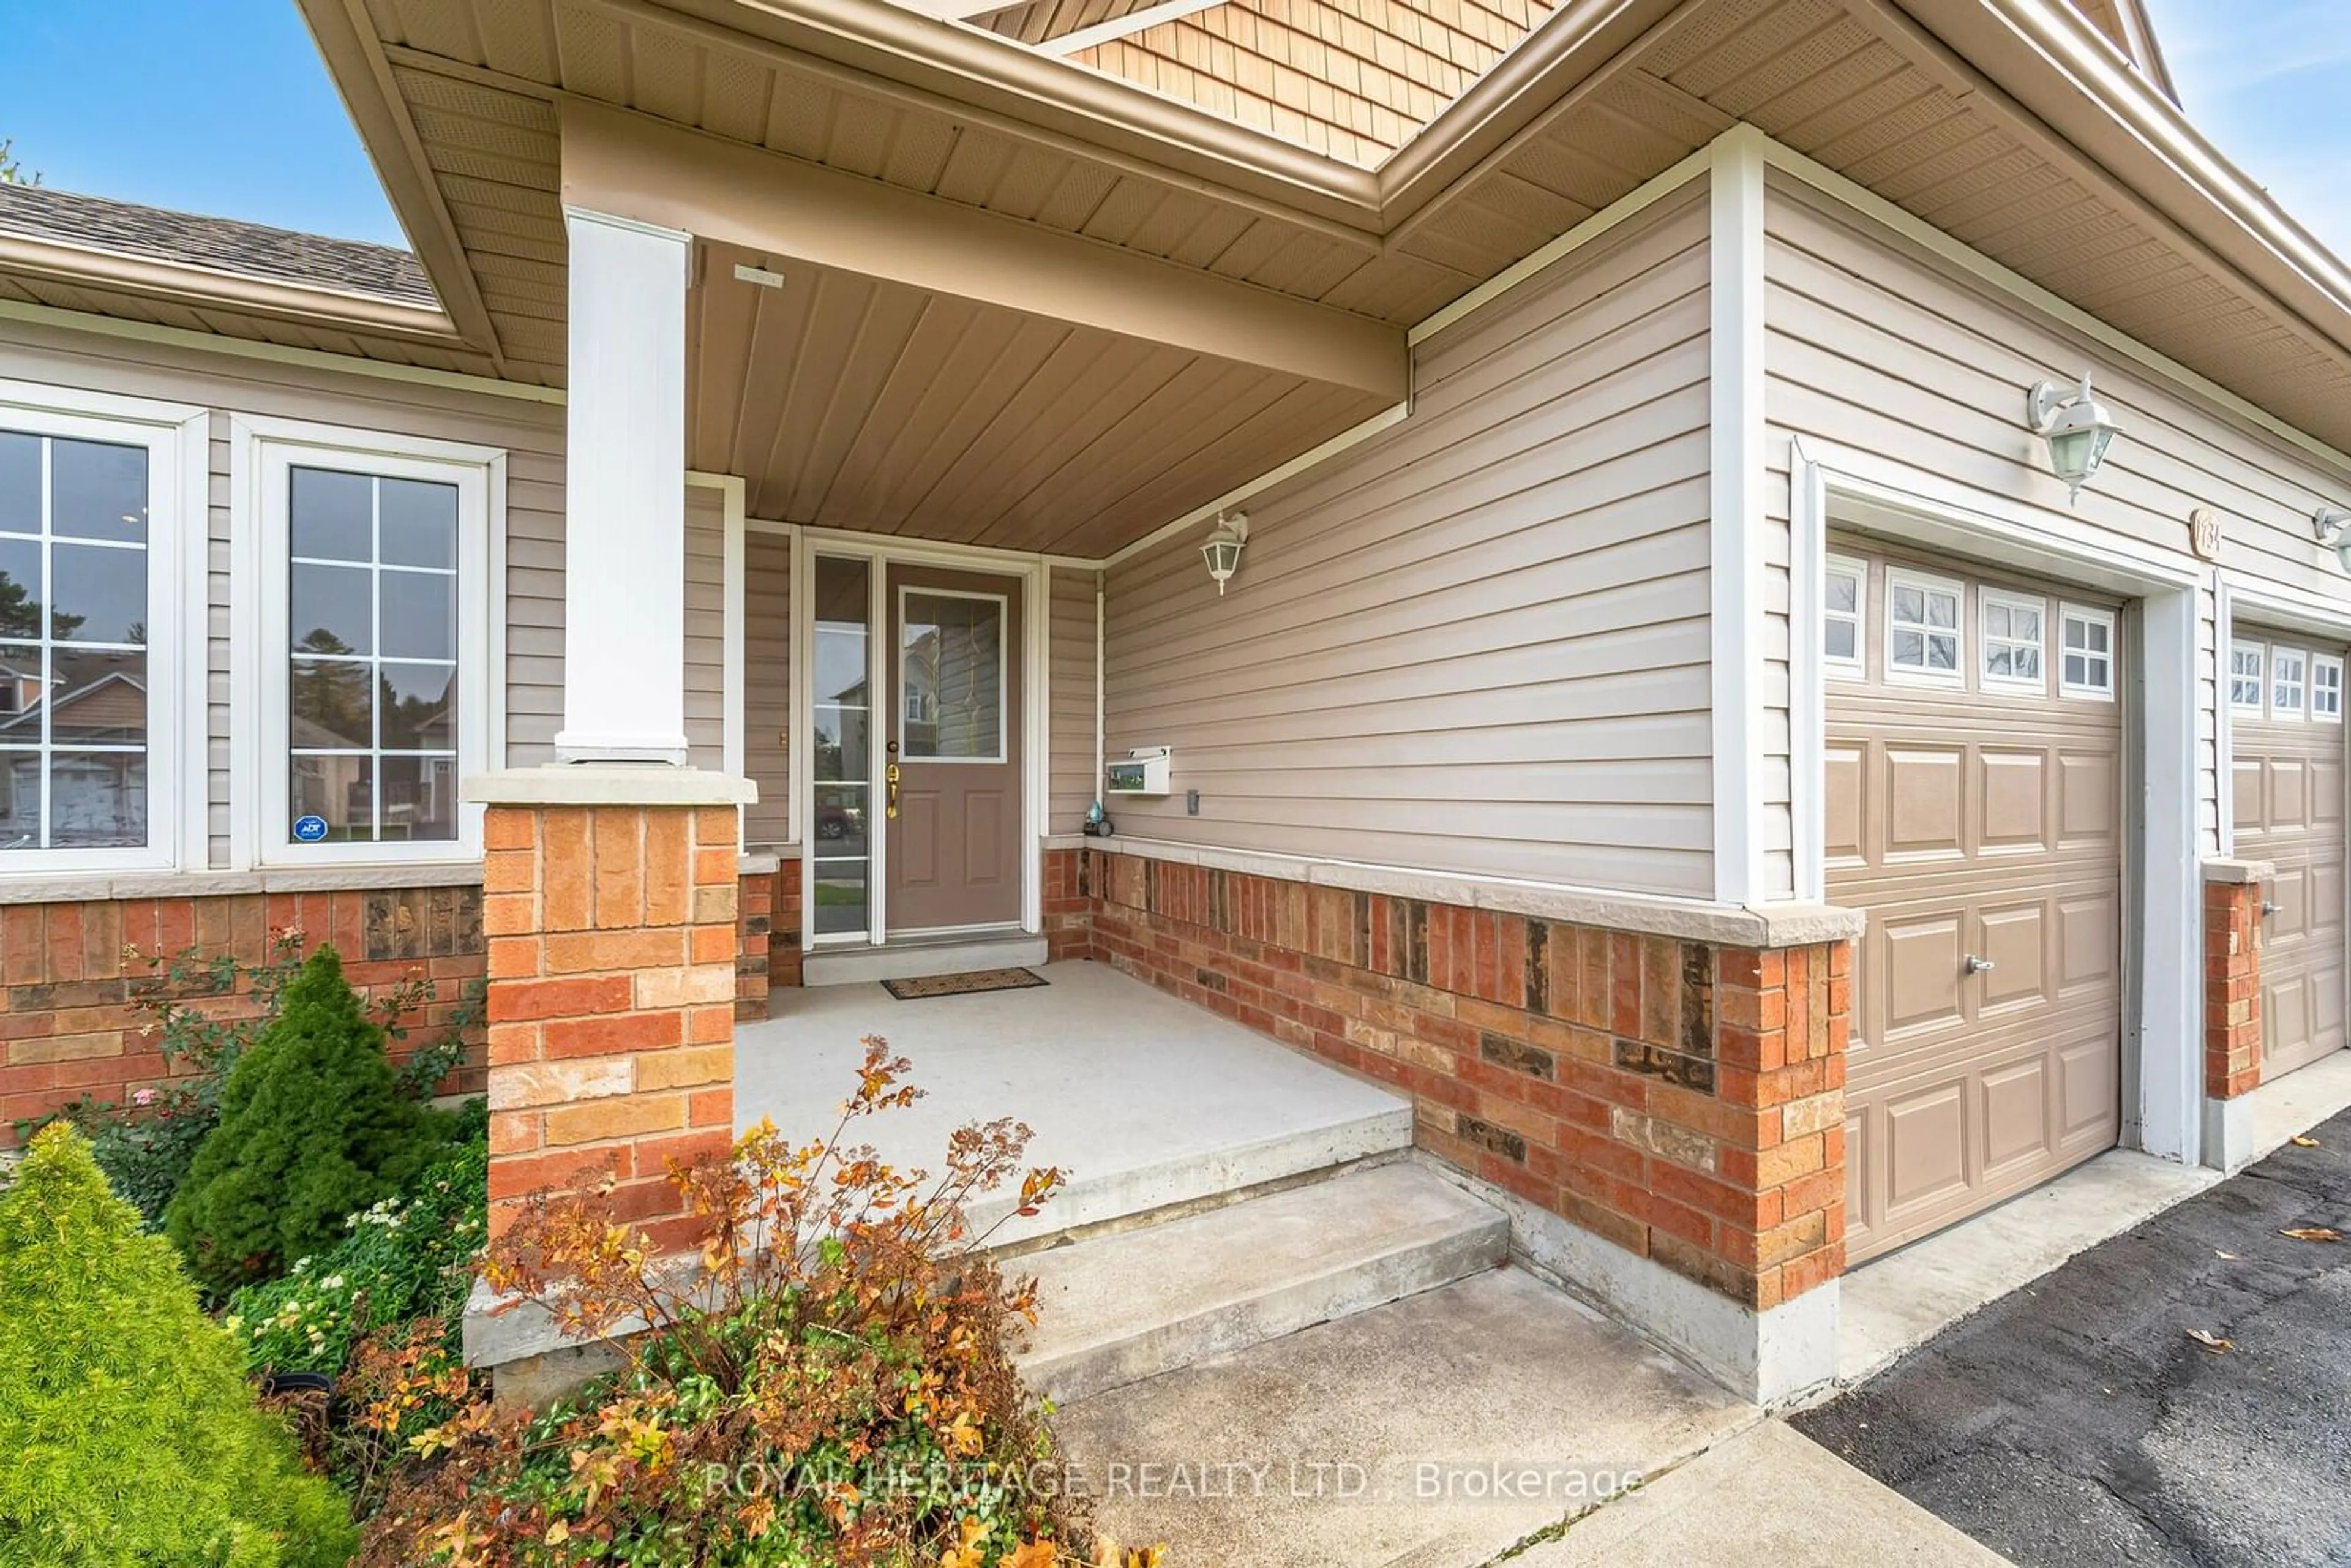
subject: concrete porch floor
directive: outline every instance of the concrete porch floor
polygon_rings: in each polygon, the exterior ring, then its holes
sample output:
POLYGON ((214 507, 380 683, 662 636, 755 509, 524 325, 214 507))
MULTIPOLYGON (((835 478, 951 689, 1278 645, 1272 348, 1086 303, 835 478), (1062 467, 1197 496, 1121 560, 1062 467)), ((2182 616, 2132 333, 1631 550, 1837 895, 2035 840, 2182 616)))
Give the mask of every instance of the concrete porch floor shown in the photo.
MULTIPOLYGON (((871 1118, 854 1133, 891 1163, 937 1169, 954 1127, 1012 1115, 1033 1128, 1027 1164, 1061 1166, 1070 1183, 1034 1219, 1007 1218, 995 1240, 1009 1242, 1238 1191, 1410 1147, 1413 1116, 1410 1103, 1106 967, 1083 961, 1039 966, 1045 988, 900 1001, 872 983, 779 992, 776 1018, 737 1026, 736 1101, 738 1127, 767 1117, 797 1141, 830 1134, 855 1082, 863 1034, 879 1034, 912 1063, 910 1081, 926 1092, 912 1108, 871 1118)), ((974 1226, 984 1229, 1010 1207, 1002 1195, 974 1207, 974 1226)))

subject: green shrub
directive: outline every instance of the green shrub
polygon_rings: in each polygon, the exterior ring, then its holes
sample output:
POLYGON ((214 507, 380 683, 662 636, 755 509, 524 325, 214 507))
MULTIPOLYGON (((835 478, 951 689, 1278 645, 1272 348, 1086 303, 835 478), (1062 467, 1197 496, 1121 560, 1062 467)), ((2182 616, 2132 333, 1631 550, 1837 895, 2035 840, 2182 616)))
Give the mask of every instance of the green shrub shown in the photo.
POLYGON ((169 1244, 141 1231, 136 1211, 110 1191, 84 1138, 68 1127, 51 1127, 35 1137, 14 1186, 0 1195, 0 1561, 16 1568, 117 1568, 124 1563, 220 1568, 306 1568, 344 1562, 353 1536, 341 1500, 323 1480, 300 1471, 287 1431, 256 1406, 230 1335, 204 1317, 169 1244))
MULTIPOLYGON (((221 1093, 238 1057, 277 1020, 285 988, 301 969, 305 934, 292 927, 276 933, 264 960, 247 967, 229 955, 206 956, 193 947, 171 956, 127 950, 126 960, 148 965, 130 1004, 174 1082, 137 1091, 125 1101, 108 1101, 85 1093, 49 1116, 17 1123, 20 1141, 52 1119, 68 1122, 91 1139, 96 1159, 116 1192, 134 1205, 150 1228, 160 1229, 167 1205, 184 1181, 202 1142, 218 1123, 221 1093)), ((423 1102, 464 1059, 465 1034, 483 1018, 486 986, 475 980, 444 1029, 416 1049, 396 1074, 405 1094, 423 1102)), ((406 1037, 397 1019, 436 998, 434 981, 420 975, 388 988, 370 1008, 394 1041, 406 1037)))
POLYGON ((439 1317, 455 1334, 473 1278, 474 1260, 486 1236, 486 1139, 478 1135, 455 1147, 398 1196, 347 1218, 347 1237, 327 1251, 298 1260, 291 1276, 239 1289, 231 1299, 227 1325, 244 1345, 250 1371, 341 1373, 358 1338, 372 1329, 426 1316, 439 1317))
POLYGON ((202 1285, 222 1297, 241 1284, 285 1273, 295 1259, 323 1253, 342 1237, 345 1218, 396 1193, 444 1149, 452 1121, 402 1093, 385 1052, 385 1035, 344 978, 334 948, 320 946, 285 988, 277 1019, 237 1060, 221 1093, 220 1122, 200 1145, 186 1180, 165 1209, 165 1228, 202 1285))

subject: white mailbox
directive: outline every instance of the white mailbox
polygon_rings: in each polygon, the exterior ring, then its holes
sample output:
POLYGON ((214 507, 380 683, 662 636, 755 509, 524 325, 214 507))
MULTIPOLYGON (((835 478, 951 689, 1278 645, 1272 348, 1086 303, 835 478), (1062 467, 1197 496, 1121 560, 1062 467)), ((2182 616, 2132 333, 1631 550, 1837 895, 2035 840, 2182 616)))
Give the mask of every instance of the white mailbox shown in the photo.
POLYGON ((1131 748, 1127 759, 1111 761, 1106 765, 1105 795, 1148 796, 1166 796, 1170 791, 1172 748, 1165 747, 1131 748))

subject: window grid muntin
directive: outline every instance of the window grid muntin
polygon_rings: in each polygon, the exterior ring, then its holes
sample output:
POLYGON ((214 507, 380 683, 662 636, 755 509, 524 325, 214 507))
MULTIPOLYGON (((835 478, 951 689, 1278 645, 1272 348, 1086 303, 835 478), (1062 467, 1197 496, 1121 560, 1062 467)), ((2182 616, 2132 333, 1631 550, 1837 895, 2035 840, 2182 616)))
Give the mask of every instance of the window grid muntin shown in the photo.
POLYGON ((2267 676, 2267 647, 2261 642, 2231 641, 2228 704, 2233 711, 2258 716, 2263 712, 2267 676))
POLYGON ((1980 678, 1986 684, 1999 688, 2045 693, 2047 686, 2047 603, 2041 597, 1983 586, 1979 591, 1980 678), (2030 675, 2015 673, 2021 656, 2029 653, 2032 669, 2030 675), (1994 671, 1996 653, 2008 653, 2010 669, 1994 671), (2030 616, 2033 631, 2028 635, 2017 630, 2020 617, 2030 616))
MULTIPOLYGON (((447 479, 417 480, 400 476, 289 463, 285 495, 287 555, 285 646, 282 652, 287 665, 286 771, 289 808, 295 801, 296 762, 304 758, 366 758, 369 801, 367 834, 330 832, 321 842, 381 844, 457 844, 464 827, 452 801, 445 835, 386 839, 383 831, 385 758, 445 761, 455 772, 460 729, 452 722, 448 747, 387 747, 383 743, 383 666, 448 669, 452 705, 466 702, 461 676, 464 632, 461 586, 465 499, 460 486, 447 479), (362 654, 318 653, 296 649, 293 607, 296 569, 306 566, 367 571, 369 581, 369 653, 362 654), (369 484, 369 560, 294 554, 296 476, 306 471, 362 478, 369 484), (348 664, 367 670, 371 743, 366 748, 303 747, 293 744, 295 675, 301 667, 348 664), (388 481, 436 486, 451 493, 453 548, 461 565, 444 568, 386 562, 383 559, 382 488, 388 481), (448 659, 384 655, 382 580, 387 574, 437 578, 449 581, 448 659)), ((290 820, 282 825, 288 842, 294 842, 290 820)))
MULTIPOLYGON (((37 851, 144 849, 153 845, 154 649, 152 643, 60 637, 56 636, 56 444, 60 441, 122 448, 138 453, 141 477, 141 539, 114 540, 78 535, 64 536, 68 548, 120 550, 138 555, 141 623, 151 629, 156 617, 152 583, 153 520, 149 504, 153 484, 154 451, 142 444, 92 436, 7 427, 4 433, 33 440, 38 452, 37 507, 41 527, 37 532, 0 528, 0 538, 35 545, 41 558, 35 637, 0 638, 0 658, 9 647, 35 650, 40 724, 38 738, 29 743, 0 739, 0 758, 37 758, 38 822, 36 842, 19 845, 0 844, 0 855, 12 849, 37 851), (141 743, 55 740, 57 684, 56 655, 60 647, 75 653, 137 654, 142 663, 141 743), (57 760, 85 756, 122 756, 141 758, 137 837, 119 832, 112 841, 60 842, 56 840, 57 760)), ((13 801, 15 790, 12 763, 7 793, 13 801)))
POLYGON ((1966 585, 1961 581, 1899 569, 1888 569, 1886 591, 1886 668, 1890 678, 1954 685, 1963 684, 1966 666, 1965 623, 1966 585), (1900 614, 1901 597, 1906 593, 1918 594, 1918 615, 1914 619, 1900 614), (1948 667, 1933 664, 1935 643, 1939 640, 1950 644, 1948 667), (1944 598, 1950 601, 1950 620, 1947 624, 1935 622, 1936 602, 1944 598), (1918 663, 1907 663, 1902 657, 1908 638, 1917 638, 1918 663))
POLYGON ((2270 716, 2273 720, 2298 721, 2306 716, 2308 659, 2303 649, 2276 644, 2271 651, 2270 716))
POLYGON ((2313 653, 2309 668, 2309 716, 2315 722, 2341 723, 2344 689, 2345 661, 2342 656, 2313 653))
POLYGON ((1854 558, 1831 556, 1826 559, 1822 602, 1822 647, 1823 662, 1829 671, 1839 674, 1859 674, 1865 666, 1869 570, 1866 562, 1854 558), (1841 626, 1851 628, 1852 653, 1837 653, 1831 645, 1831 629, 1841 626), (1852 583, 1854 603, 1849 611, 1834 606, 1834 585, 1840 579, 1852 583))
POLYGON ((2060 607, 2060 689, 2064 695, 2099 700, 2114 700, 2116 622, 2111 612, 2068 604, 2060 607))

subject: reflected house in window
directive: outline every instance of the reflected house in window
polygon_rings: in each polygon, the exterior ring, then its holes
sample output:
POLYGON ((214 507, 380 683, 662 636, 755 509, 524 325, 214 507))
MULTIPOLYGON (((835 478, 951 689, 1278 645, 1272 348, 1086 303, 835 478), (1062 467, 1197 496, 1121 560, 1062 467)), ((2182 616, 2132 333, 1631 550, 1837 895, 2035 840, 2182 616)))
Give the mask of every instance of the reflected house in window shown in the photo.
MULTIPOLYGON (((142 750, 68 751, 68 745, 136 746, 144 738, 147 707, 146 685, 139 675, 123 669, 103 670, 61 694, 44 715, 40 681, 17 668, 0 665, 0 702, 9 705, 0 722, 0 745, 38 741, 46 716, 56 745, 48 769, 49 841, 61 845, 121 842, 125 824, 146 821, 146 759, 142 750)), ((41 841, 42 758, 38 751, 16 751, 0 768, 0 847, 25 847, 41 841)))

